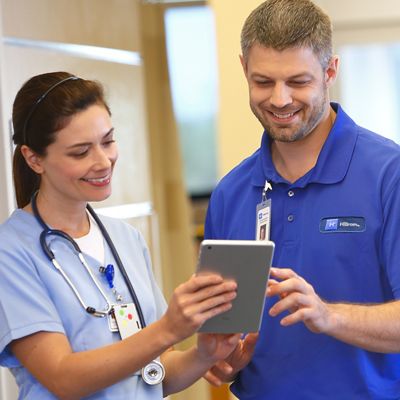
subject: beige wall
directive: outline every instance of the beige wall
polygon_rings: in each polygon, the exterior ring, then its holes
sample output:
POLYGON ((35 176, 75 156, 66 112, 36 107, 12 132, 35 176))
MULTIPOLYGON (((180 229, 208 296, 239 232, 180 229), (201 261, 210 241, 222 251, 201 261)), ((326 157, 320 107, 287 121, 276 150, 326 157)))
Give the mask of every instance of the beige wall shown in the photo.
POLYGON ((214 10, 216 26, 219 72, 219 104, 218 137, 217 141, 218 149, 219 176, 222 176, 245 157, 255 151, 259 144, 262 132, 262 128, 249 109, 247 86, 239 59, 240 49, 240 32, 245 19, 252 10, 262 2, 258 0, 235 1, 227 0, 209 0, 209 4, 214 10))

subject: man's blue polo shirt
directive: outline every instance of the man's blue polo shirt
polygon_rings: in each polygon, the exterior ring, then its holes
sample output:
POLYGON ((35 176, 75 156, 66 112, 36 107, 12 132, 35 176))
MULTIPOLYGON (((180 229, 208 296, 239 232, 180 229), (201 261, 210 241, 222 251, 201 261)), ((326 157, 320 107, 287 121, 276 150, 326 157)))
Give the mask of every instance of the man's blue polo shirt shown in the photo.
MULTIPOLYGON (((211 197, 206 222, 206 237, 220 239, 255 239, 256 205, 261 202, 265 179, 272 183, 272 191, 268 191, 268 197, 272 199, 271 239, 276 245, 273 263, 274 267, 290 267, 307 280, 321 297, 329 302, 380 303, 400 298, 400 148, 395 143, 356 125, 344 112, 339 105, 332 103, 337 116, 333 127, 321 151, 316 166, 292 185, 280 177, 271 160, 268 135, 264 133, 260 149, 240 164, 221 180, 211 197)), ((288 327, 278 325, 282 316, 270 317, 268 311, 276 299, 267 299, 260 335, 252 361, 238 376, 232 387, 233 393, 241 399, 295 400, 330 399, 341 400, 400 399, 400 354, 382 354, 370 352, 348 345, 326 335, 312 333, 301 323, 288 327)))

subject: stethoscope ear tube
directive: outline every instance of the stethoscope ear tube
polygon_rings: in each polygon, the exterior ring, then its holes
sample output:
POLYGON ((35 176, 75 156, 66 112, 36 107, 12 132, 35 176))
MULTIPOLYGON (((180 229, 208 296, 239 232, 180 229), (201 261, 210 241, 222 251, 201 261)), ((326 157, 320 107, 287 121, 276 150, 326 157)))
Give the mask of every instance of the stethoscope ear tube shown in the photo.
POLYGON ((50 260, 51 261, 55 260, 55 257, 53 252, 52 252, 47 244, 46 239, 47 235, 51 232, 48 230, 43 230, 40 235, 40 243, 42 248, 46 255, 50 260))
POLYGON ((78 244, 74 240, 71 236, 64 232, 59 230, 54 230, 47 227, 40 235, 40 243, 43 250, 46 255, 68 284, 74 293, 81 305, 85 310, 88 313, 94 316, 103 318, 111 312, 112 307, 107 297, 94 276, 84 258, 78 244), (47 238, 52 235, 58 236, 68 241, 68 243, 72 245, 77 253, 79 259, 105 300, 108 308, 104 311, 100 311, 91 306, 87 306, 74 284, 58 262, 48 243, 47 242, 47 238))
POLYGON ((40 243, 43 250, 51 261, 55 259, 54 253, 51 250, 47 243, 46 238, 51 235, 54 235, 59 236, 67 240, 74 248, 78 254, 82 254, 78 244, 75 242, 71 236, 64 232, 59 230, 55 230, 47 228, 47 229, 43 230, 41 234, 40 235, 40 243))

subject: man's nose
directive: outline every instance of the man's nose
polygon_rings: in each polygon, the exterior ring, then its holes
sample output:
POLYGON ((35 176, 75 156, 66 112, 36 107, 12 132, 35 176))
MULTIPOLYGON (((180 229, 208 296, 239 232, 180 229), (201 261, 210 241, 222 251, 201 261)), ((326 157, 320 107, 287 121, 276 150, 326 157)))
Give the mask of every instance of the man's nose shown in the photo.
POLYGON ((278 82, 274 85, 270 99, 270 104, 277 108, 283 108, 288 105, 292 103, 292 97, 291 88, 286 85, 286 84, 278 82))

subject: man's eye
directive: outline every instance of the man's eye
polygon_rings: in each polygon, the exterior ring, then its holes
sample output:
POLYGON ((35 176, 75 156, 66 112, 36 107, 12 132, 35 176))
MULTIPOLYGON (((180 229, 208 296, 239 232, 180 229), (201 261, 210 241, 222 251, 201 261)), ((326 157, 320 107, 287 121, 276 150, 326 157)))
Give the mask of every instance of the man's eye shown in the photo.
POLYGON ((273 82, 266 80, 259 80, 254 82, 257 83, 255 84, 262 86, 270 85, 273 82))
POLYGON ((305 80, 295 80, 297 81, 292 81, 291 84, 297 86, 303 86, 307 84, 308 84, 309 81, 305 80))

